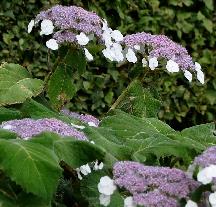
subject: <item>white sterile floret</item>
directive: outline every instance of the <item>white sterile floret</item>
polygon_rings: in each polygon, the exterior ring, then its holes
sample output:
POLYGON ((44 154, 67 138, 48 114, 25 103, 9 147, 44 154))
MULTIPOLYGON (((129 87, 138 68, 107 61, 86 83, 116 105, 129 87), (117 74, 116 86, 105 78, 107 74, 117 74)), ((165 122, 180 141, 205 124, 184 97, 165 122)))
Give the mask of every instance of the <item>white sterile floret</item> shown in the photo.
POLYGON ((107 30, 103 32, 102 37, 102 38, 104 41, 105 46, 108 48, 111 46, 112 46, 113 42, 112 41, 111 34, 109 30, 107 30))
POLYGON ((103 162, 102 161, 99 165, 98 162, 98 160, 96 160, 94 165, 93 170, 97 171, 98 170, 102 170, 104 166, 103 162))
POLYGON ((78 168, 74 169, 76 170, 77 174, 79 180, 82 180, 82 177, 80 173, 80 169, 78 168))
POLYGON ((8 130, 13 128, 13 126, 8 124, 4 126, 1 128, 8 130))
POLYGON ((190 71, 185 70, 184 75, 186 79, 190 82, 192 81, 192 73, 188 72, 190 71))
POLYGON ((195 62, 195 69, 196 71, 200 71, 201 69, 201 65, 197 62, 195 62))
POLYGON ((141 49, 140 45, 134 45, 134 49, 136 50, 140 50, 141 49))
POLYGON ((169 72, 173 73, 174 72, 179 72, 179 68, 178 64, 174 61, 173 60, 169 60, 168 62, 167 60, 166 68, 169 72))
POLYGON ((84 47, 84 52, 86 57, 88 61, 92 61, 93 59, 93 57, 91 53, 85 48, 84 47))
POLYGON ((122 46, 121 45, 117 43, 113 43, 112 47, 111 48, 112 53, 110 54, 113 54, 113 60, 118 61, 116 62, 120 62, 124 60, 123 51, 122 50, 122 46))
POLYGON ((112 195, 116 189, 116 185, 115 185, 113 180, 108 176, 105 176, 100 178, 100 182, 98 184, 98 191, 103 194, 106 195, 112 195))
POLYGON ((88 36, 86 36, 86 34, 82 32, 78 35, 76 35, 76 38, 78 42, 78 44, 83 46, 84 45, 88 44, 89 40, 88 36))
POLYGON ((29 34, 31 32, 33 28, 35 23, 34 20, 31 20, 28 25, 28 29, 27 30, 29 34))
POLYGON ((127 196, 124 200, 124 207, 136 207, 136 205, 133 201, 133 199, 130 195, 128 198, 127 196))
POLYGON ((215 206, 216 204, 216 192, 212 193, 209 195, 209 201, 212 206, 215 206))
POLYGON ((215 176, 216 178, 216 165, 211 165, 207 167, 202 169, 202 171, 201 169, 197 175, 197 180, 202 183, 204 184, 208 184, 211 183, 212 180, 215 176))
POLYGON ((111 61, 115 60, 113 59, 114 55, 114 54, 111 49, 107 48, 103 50, 102 51, 103 55, 108 59, 111 61))
POLYGON ((107 206, 110 204, 110 199, 111 201, 110 197, 112 196, 108 195, 100 194, 99 198, 100 204, 100 205, 107 206))
POLYGON ((145 67, 149 64, 148 63, 146 59, 144 58, 142 58, 142 66, 145 67))
POLYGON ((78 125, 71 123, 71 126, 75 128, 82 129, 86 128, 84 127, 86 126, 78 125))
POLYGON ((112 30, 111 36, 114 40, 118 42, 123 40, 124 37, 123 37, 122 33, 118 30, 114 30, 113 32, 112 30))
POLYGON ((91 173, 91 169, 87 163, 86 165, 82 165, 80 168, 80 172, 84 175, 89 175, 87 174, 91 173))
POLYGON ((41 30, 40 35, 49 35, 53 33, 54 27, 53 22, 50 20, 46 19, 42 21, 41 24, 41 30))
POLYGON ((97 125, 95 123, 90 121, 89 123, 88 121, 88 125, 93 127, 97 127, 97 125))
POLYGON ((134 63, 137 62, 137 58, 134 51, 130 48, 129 48, 126 54, 126 59, 130 62, 134 63))
POLYGON ((150 58, 149 61, 149 67, 152 71, 153 70, 158 66, 158 61, 156 57, 152 57, 154 58, 150 58))
POLYGON ((200 83, 204 84, 204 73, 200 70, 201 71, 197 71, 197 78, 200 82, 200 83))
POLYGON ((189 200, 188 200, 186 205, 184 206, 187 207, 198 207, 197 203, 193 202, 195 201, 189 200))
POLYGON ((56 40, 55 39, 51 39, 47 41, 46 44, 47 47, 53 50, 57 50, 58 48, 58 44, 56 40))

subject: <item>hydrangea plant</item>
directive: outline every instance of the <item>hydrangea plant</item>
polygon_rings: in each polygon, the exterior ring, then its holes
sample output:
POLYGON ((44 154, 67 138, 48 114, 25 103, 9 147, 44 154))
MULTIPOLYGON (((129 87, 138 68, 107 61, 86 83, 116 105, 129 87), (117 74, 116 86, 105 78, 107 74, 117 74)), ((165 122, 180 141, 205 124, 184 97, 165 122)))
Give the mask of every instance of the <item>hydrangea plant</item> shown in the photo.
POLYGON ((214 123, 210 123, 193 127, 180 131, 176 131, 157 118, 157 112, 161 102, 149 91, 144 88, 142 82, 143 77, 138 76, 134 79, 111 107, 107 115, 101 121, 92 115, 73 112, 66 108, 66 104, 76 93, 73 75, 77 72, 81 74, 85 71, 87 62, 93 61, 95 55, 100 55, 109 62, 115 62, 122 65, 127 61, 132 65, 141 63, 141 68, 144 72, 148 66, 152 70, 161 67, 165 67, 169 73, 182 71, 185 77, 191 82, 194 73, 197 77, 198 81, 204 84, 204 76, 199 63, 193 61, 187 50, 164 35, 155 35, 143 32, 124 36, 120 31, 111 29, 106 20, 101 18, 96 14, 75 6, 65 6, 57 5, 38 14, 35 19, 31 20, 27 28, 28 33, 37 31, 36 27, 40 28, 39 32, 50 52, 59 52, 55 63, 51 64, 49 76, 43 81, 35 78, 23 67, 13 63, 3 63, 0 67, 0 166, 1 173, 0 192, 1 205, 6 207, 11 206, 88 206, 133 207, 137 206, 152 207, 179 207, 216 206, 215 180, 216 174, 215 150, 216 140, 214 133, 215 129, 214 123))

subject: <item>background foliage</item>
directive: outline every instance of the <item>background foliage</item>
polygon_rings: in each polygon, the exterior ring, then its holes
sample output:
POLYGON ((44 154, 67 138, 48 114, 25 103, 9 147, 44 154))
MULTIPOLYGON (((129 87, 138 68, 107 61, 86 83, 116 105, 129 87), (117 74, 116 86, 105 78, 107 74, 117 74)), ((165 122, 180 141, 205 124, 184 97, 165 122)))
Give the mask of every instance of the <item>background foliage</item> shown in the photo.
MULTIPOLYGON (((14 0, 9 1, 2 0, 0 10, 0 61, 15 62, 27 67, 29 71, 39 78, 43 79, 49 73, 48 66, 46 65, 47 57, 47 50, 43 43, 43 39, 37 33, 27 34, 26 30, 28 22, 43 8, 47 8, 54 4, 59 3, 66 5, 77 5, 96 12, 103 17, 107 19, 112 28, 118 27, 124 34, 144 31, 159 34, 165 34, 175 41, 180 43, 187 47, 194 59, 203 65, 204 72, 206 75, 206 84, 202 87, 195 81, 190 85, 181 74, 173 75, 169 75, 164 71, 147 71, 145 77, 143 84, 161 95, 162 105, 161 109, 159 113, 159 118, 167 122, 177 129, 184 128, 192 125, 215 120, 215 116, 214 109, 216 105, 216 81, 214 77, 216 74, 215 68, 216 62, 215 55, 216 57, 216 16, 214 0, 173 0, 163 1, 153 0, 149 1, 145 0, 113 0, 111 5, 104 0, 97 1, 93 0, 84 1, 54 0, 30 0, 26 1, 14 0), (181 127, 179 127, 179 122, 182 122, 181 127)), ((79 94, 67 105, 74 111, 86 112, 101 116, 106 113, 109 107, 114 101, 129 82, 143 68, 139 65, 129 71, 129 65, 120 66, 116 69, 115 65, 106 62, 106 64, 98 64, 101 60, 98 59, 90 65, 88 71, 81 75, 76 73, 74 74, 76 90, 79 94), (104 65, 98 69, 98 65, 104 65)))

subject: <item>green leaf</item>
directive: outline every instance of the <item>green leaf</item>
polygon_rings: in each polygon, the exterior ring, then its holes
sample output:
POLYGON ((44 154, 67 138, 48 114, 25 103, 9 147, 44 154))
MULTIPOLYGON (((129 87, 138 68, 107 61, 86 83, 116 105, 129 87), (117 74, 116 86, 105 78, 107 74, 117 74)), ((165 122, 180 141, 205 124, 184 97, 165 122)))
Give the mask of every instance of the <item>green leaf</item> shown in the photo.
POLYGON ((143 117, 157 117, 157 114, 160 108, 160 106, 161 104, 159 100, 155 99, 149 91, 148 89, 143 88, 142 84, 140 81, 134 80, 129 86, 127 91, 124 96, 124 99, 121 101, 120 102, 117 107, 118 108, 126 112, 136 116, 143 117))
POLYGON ((16 133, 14 133, 8 130, 2 129, 0 129, 0 139, 16 139, 17 137, 16 133))
POLYGON ((204 19, 203 21, 203 25, 206 29, 207 30, 211 33, 213 32, 213 22, 212 21, 208 19, 204 19))
POLYGON ((97 160, 103 160, 106 152, 96 145, 91 144, 90 142, 84 141, 79 141, 72 137, 67 137, 63 138, 56 134, 48 132, 45 132, 35 137, 28 141, 38 143, 49 148, 54 150, 55 154, 59 157, 59 161, 63 161, 65 162, 72 167, 75 168, 79 167, 84 164, 97 160))
POLYGON ((72 82, 72 74, 69 67, 64 63, 60 63, 57 67, 55 71, 50 78, 49 82, 48 83, 48 90, 47 92, 51 103, 55 109, 59 109, 67 102, 71 100, 74 95, 76 91, 76 89, 73 83, 72 82))
POLYGON ((207 8, 212 11, 214 10, 214 7, 213 0, 203 0, 207 8))
POLYGON ((0 167, 6 175, 10 177, 14 181, 22 187, 26 192, 30 192, 42 198, 47 201, 50 201, 57 187, 59 177, 61 176, 61 168, 59 167, 58 160, 57 156, 49 149, 40 144, 16 139, 17 140, 0 140, 0 167))
POLYGON ((36 79, 31 78, 26 70, 26 69, 19 65, 15 64, 9 64, 7 63, 0 66, 0 106, 9 105, 18 103, 22 103, 28 98, 30 98, 36 96, 42 92, 43 88, 43 81, 36 79))
POLYGON ((20 111, 19 111, 15 109, 11 109, 3 107, 0 107, 0 122, 5 121, 7 121, 13 119, 19 119, 21 118, 21 114, 20 111))
POLYGON ((195 126, 188 128, 185 129, 181 131, 181 135, 185 137, 187 137, 201 144, 205 147, 210 147, 208 146, 216 145, 216 136, 214 135, 215 131, 215 124, 213 123, 209 123, 207 124, 203 124, 195 126))

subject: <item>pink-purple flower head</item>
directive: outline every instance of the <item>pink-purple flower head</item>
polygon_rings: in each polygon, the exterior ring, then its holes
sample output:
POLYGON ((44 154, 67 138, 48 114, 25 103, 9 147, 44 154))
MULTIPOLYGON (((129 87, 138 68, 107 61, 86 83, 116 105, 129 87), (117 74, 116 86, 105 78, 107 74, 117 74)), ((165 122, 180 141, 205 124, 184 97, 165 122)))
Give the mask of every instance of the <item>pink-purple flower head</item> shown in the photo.
POLYGON ((6 129, 16 133, 17 135, 23 139, 28 139, 45 131, 53 132, 58 134, 62 136, 72 136, 79 140, 88 140, 84 133, 65 123, 59 120, 53 118, 47 119, 49 118, 40 119, 36 120, 28 118, 24 118, 26 119, 15 120, 11 120, 6 122, 3 122, 0 126, 0 128, 6 129))
POLYGON ((148 207, 177 207, 179 199, 187 199, 191 191, 195 190, 199 186, 197 182, 187 177, 186 173, 178 169, 165 167, 161 167, 145 166, 139 163, 130 161, 121 161, 123 162, 118 162, 114 165, 113 172, 115 184, 121 188, 124 188, 132 194, 134 202, 139 205, 142 205, 148 207))

